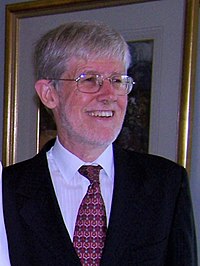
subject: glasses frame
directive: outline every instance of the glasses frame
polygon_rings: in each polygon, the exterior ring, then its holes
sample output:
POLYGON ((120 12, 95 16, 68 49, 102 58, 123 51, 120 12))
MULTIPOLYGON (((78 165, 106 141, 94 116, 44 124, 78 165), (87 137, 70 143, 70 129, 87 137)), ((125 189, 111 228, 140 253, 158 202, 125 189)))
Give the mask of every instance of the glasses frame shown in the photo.
POLYGON ((103 75, 98 74, 94 74, 82 73, 77 77, 72 79, 68 78, 48 78, 48 80, 53 81, 74 81, 77 83, 77 87, 79 91, 83 93, 94 94, 100 91, 100 90, 103 85, 104 80, 108 79, 111 85, 115 90, 117 92, 118 92, 118 89, 115 88, 112 82, 114 77, 118 77, 118 76, 130 79, 130 82, 128 82, 125 84, 123 84, 127 86, 126 87, 124 90, 125 93, 123 94, 119 94, 117 93, 117 95, 122 96, 128 95, 132 90, 135 83, 132 77, 129 76, 124 74, 117 75, 112 75, 108 77, 103 77, 103 75), (86 90, 87 91, 80 89, 79 84, 80 79, 83 77, 88 75, 97 77, 96 78, 96 84, 98 85, 98 89, 94 91, 90 92, 86 90))

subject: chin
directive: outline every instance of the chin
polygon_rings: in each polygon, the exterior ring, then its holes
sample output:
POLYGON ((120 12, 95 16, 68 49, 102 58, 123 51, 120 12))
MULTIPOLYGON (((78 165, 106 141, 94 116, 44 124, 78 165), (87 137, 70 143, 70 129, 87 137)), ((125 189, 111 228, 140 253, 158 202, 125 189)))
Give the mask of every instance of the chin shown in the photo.
POLYGON ((103 146, 101 147, 105 146, 106 147, 115 141, 118 135, 113 135, 113 134, 111 135, 106 135, 108 136, 102 135, 104 136, 97 135, 97 137, 96 138, 91 138, 90 141, 92 143, 97 146, 103 146), (91 141, 91 139, 93 139, 93 141, 91 141))

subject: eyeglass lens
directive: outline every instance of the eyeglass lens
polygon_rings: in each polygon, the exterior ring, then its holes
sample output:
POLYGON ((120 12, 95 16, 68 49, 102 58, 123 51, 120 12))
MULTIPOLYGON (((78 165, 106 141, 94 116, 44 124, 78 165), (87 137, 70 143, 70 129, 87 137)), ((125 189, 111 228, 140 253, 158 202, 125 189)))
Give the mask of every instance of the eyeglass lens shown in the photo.
POLYGON ((134 82, 133 82, 132 78, 125 75, 121 75, 105 78, 99 75, 89 74, 81 74, 77 80, 78 86, 78 88, 81 92, 92 93, 98 92, 100 88, 105 80, 108 80, 114 89, 116 89, 117 93, 120 95, 124 95, 128 94, 131 90, 133 86, 134 82))

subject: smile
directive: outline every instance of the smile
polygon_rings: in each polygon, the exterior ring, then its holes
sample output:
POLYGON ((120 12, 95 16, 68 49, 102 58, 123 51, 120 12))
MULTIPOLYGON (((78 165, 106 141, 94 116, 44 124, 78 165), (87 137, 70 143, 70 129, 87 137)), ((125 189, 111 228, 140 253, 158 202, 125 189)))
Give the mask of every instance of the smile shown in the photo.
POLYGON ((111 117, 115 114, 114 113, 113 111, 92 111, 87 113, 90 114, 88 115, 95 117, 111 117))

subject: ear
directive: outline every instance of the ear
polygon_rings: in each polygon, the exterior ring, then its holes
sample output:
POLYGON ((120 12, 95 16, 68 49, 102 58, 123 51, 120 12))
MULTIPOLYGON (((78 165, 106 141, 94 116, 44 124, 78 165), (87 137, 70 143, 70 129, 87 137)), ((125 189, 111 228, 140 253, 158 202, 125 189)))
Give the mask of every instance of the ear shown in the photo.
POLYGON ((56 91, 54 87, 50 84, 49 84, 48 80, 38 80, 35 84, 35 88, 38 95, 41 101, 44 105, 50 109, 54 109, 57 105, 58 100, 58 96, 56 91))

